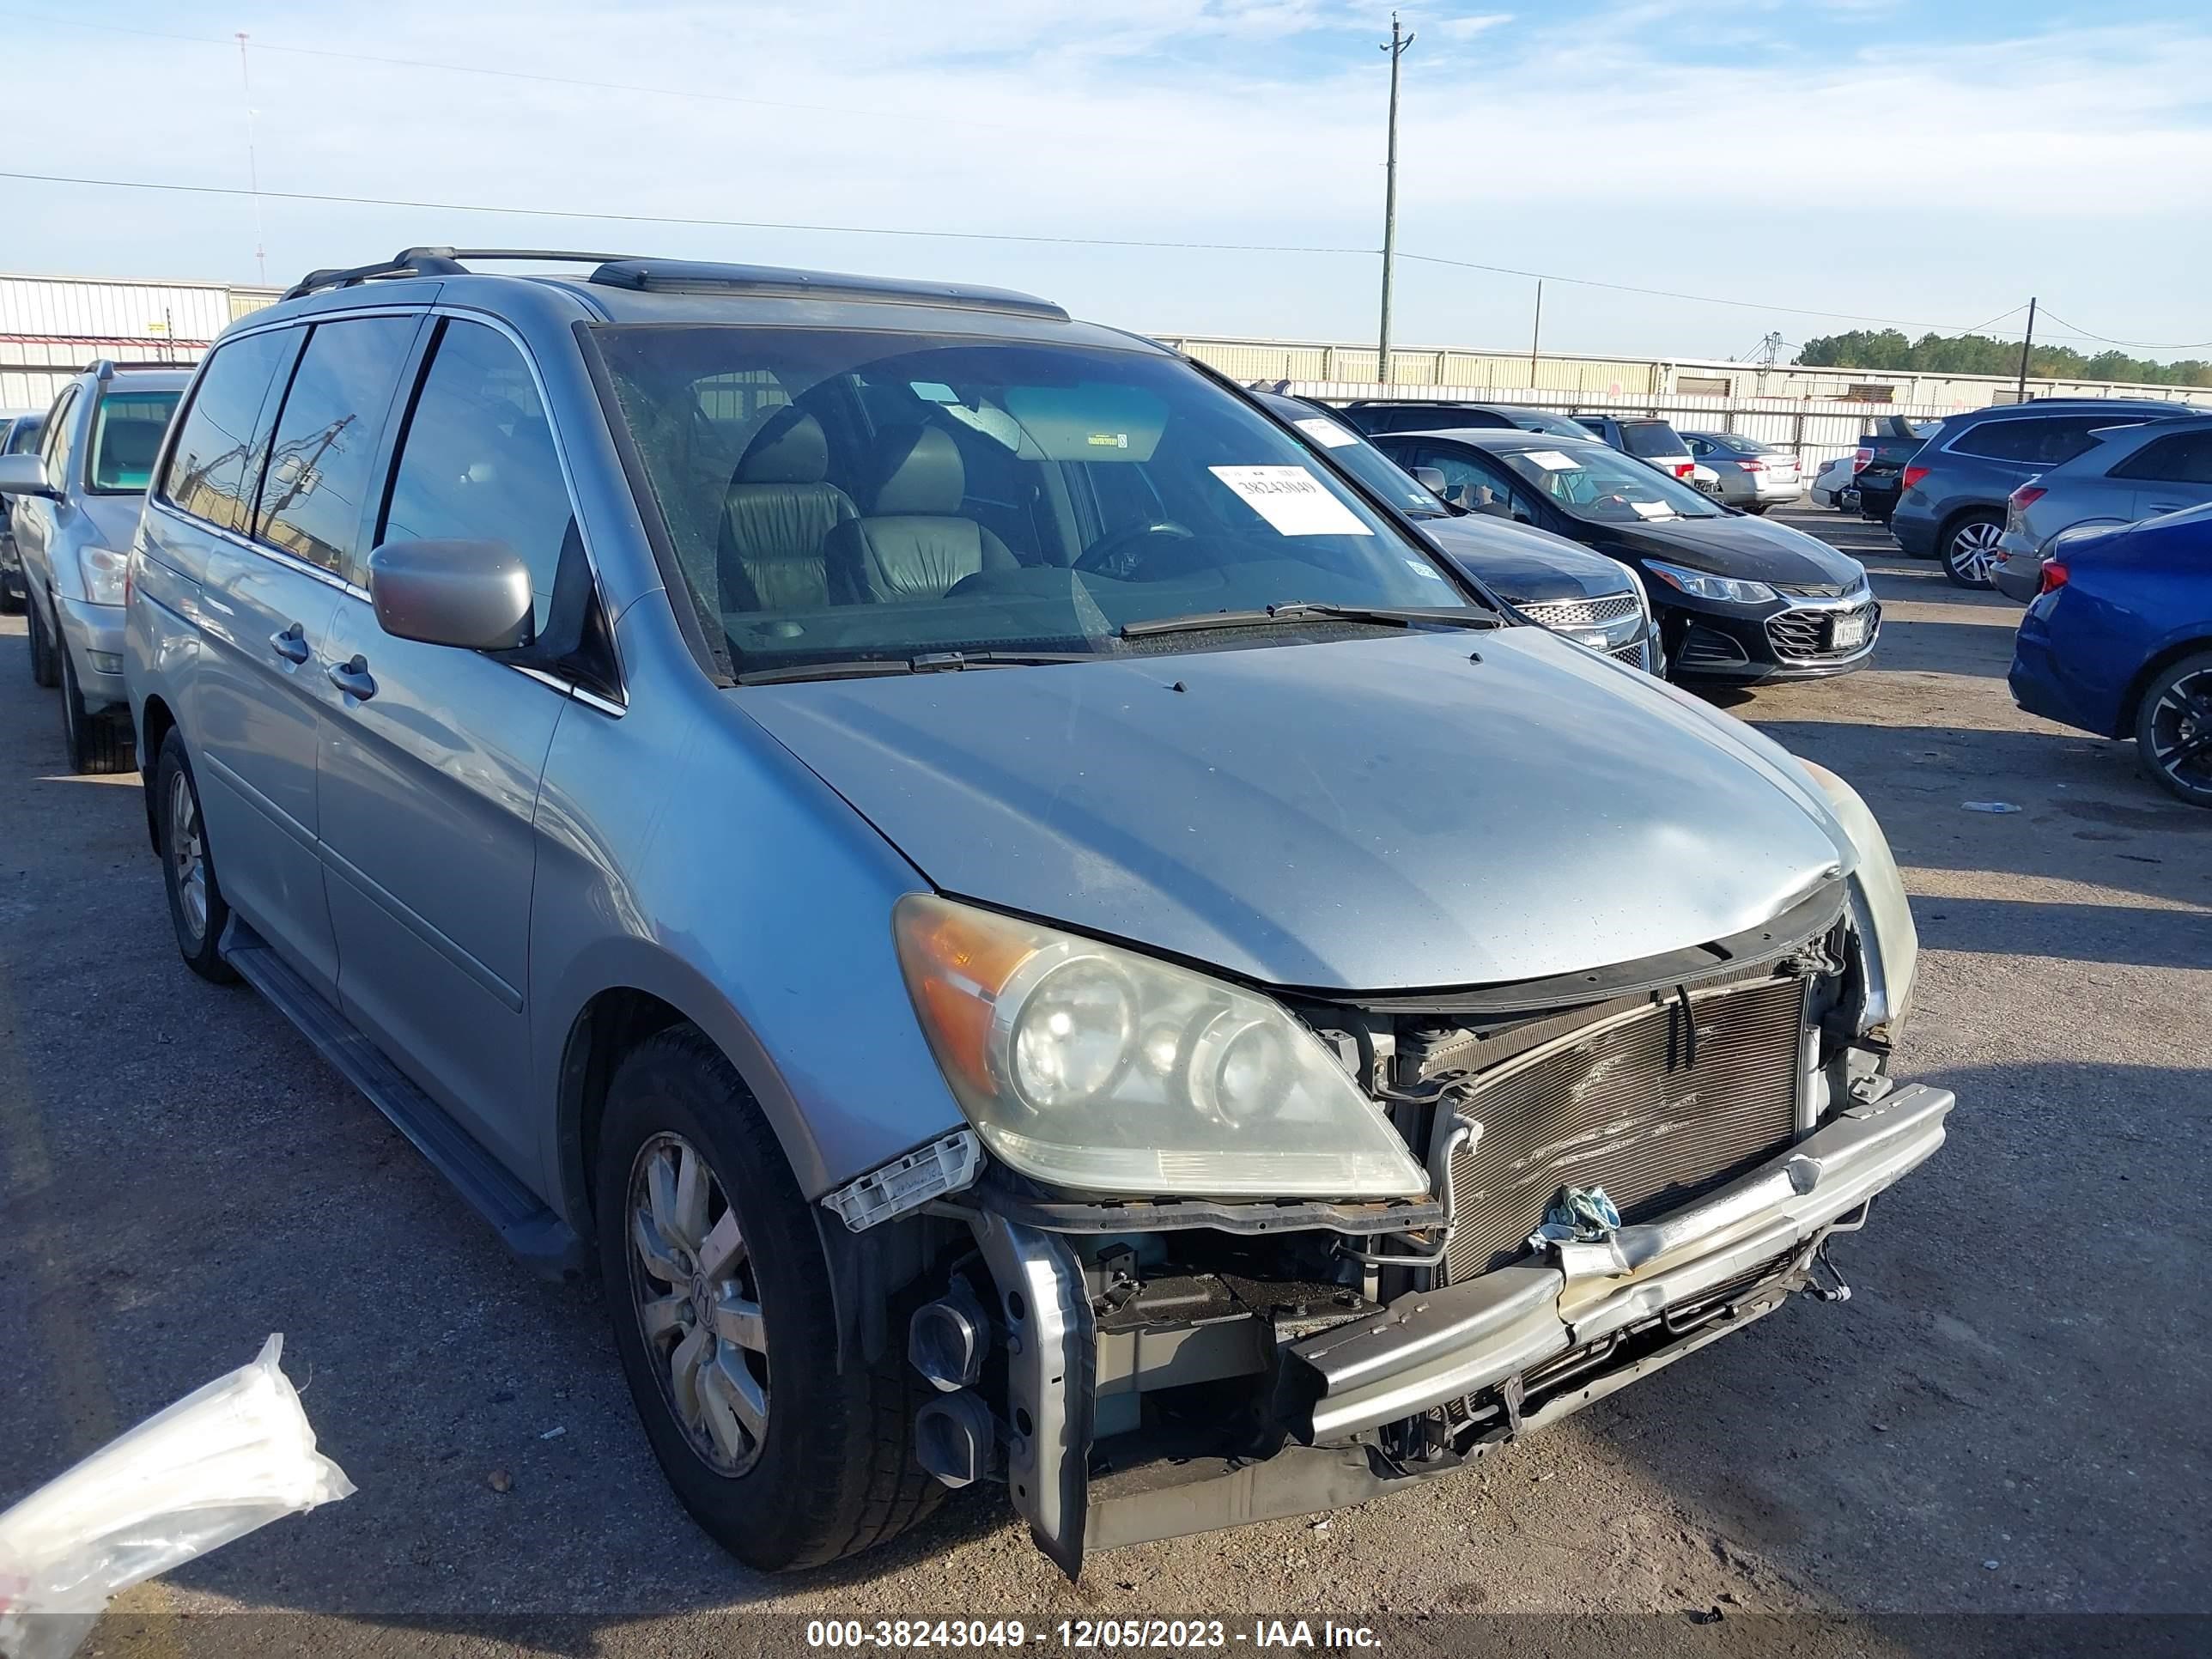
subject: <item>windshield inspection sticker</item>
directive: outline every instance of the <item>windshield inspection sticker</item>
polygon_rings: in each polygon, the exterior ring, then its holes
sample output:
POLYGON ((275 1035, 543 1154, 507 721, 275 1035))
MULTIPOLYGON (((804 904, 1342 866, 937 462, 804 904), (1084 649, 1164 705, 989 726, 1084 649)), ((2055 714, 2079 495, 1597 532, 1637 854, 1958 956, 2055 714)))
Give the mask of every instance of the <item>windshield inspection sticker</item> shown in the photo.
POLYGON ((1553 471, 1578 470, 1582 464, 1563 453, 1553 450, 1527 452, 1525 459, 1546 470, 1553 471))
POLYGON ((1628 504, 1638 516, 1646 520, 1666 519, 1676 516, 1672 507, 1662 502, 1632 501, 1628 504))
POLYGON ((1297 428, 1326 448, 1335 448, 1356 445, 1359 441, 1357 435, 1335 422, 1324 418, 1315 417, 1297 420, 1294 423, 1297 428))
POLYGON ((1425 562, 1409 558, 1404 561, 1407 568, 1417 575, 1442 583, 1445 579, 1441 573, 1425 562))
POLYGON ((1337 534, 1366 536, 1373 533, 1306 468, 1295 465, 1212 466, 1208 470, 1226 486, 1243 499, 1282 536, 1337 534))

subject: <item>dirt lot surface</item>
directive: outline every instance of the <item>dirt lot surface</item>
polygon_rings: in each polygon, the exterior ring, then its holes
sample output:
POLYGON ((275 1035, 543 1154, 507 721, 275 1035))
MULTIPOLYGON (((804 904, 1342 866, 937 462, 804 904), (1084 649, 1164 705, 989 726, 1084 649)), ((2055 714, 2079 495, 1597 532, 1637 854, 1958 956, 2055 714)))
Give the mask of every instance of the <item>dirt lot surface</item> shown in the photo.
POLYGON ((377 1114, 251 992, 202 983, 177 963, 135 782, 64 775, 53 694, 31 687, 21 619, 0 624, 0 1501, 11 1499, 155 1407, 247 1358, 276 1330, 322 1439, 361 1490, 131 1594, 94 1638, 102 1653, 731 1652, 779 1629, 757 1615, 1093 1617, 1133 1612, 1356 1617, 1540 1612, 1543 1651, 1658 1651, 1730 1629, 1840 1651, 1934 1650, 1870 1613, 2212 1612, 2208 1459, 2212 1263, 2212 815, 2178 805, 2136 775, 2130 750, 2022 715, 2004 690, 2015 608, 1954 587, 1858 521, 1814 512, 1794 519, 1869 559, 1888 612, 1876 667, 1856 677, 1719 700, 1858 785, 1886 823, 1912 891, 1925 956, 1902 1073, 1956 1090, 1951 1143, 1835 1252, 1858 1294, 1843 1306, 1805 1300, 1468 1473, 1346 1512, 1105 1554, 1072 1587, 1033 1549, 994 1494, 964 1498, 900 1544, 831 1571, 771 1582, 743 1572, 693 1528, 664 1486, 629 1408, 594 1288, 552 1288, 526 1276, 377 1114), (1758 1614, 1807 1610, 1828 1620, 1762 1627, 1758 1614))

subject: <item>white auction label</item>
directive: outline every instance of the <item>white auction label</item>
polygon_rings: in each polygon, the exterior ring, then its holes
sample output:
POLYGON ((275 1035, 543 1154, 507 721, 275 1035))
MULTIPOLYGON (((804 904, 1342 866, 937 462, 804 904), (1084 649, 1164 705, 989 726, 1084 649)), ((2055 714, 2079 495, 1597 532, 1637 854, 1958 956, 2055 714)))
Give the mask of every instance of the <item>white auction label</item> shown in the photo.
POLYGON ((1646 520, 1670 519, 1677 515, 1670 506, 1661 502, 1632 501, 1630 505, 1634 512, 1640 517, 1646 520))
POLYGON ((1306 468, 1295 465, 1210 466, 1212 474, 1245 501, 1282 536, 1343 534, 1365 536, 1373 533, 1306 468))
POLYGON ((1297 420, 1294 423, 1299 429, 1327 448, 1334 448, 1356 445, 1359 441, 1358 436, 1343 426, 1326 418, 1314 417, 1297 420))
POLYGON ((1582 464, 1564 453, 1553 450, 1526 452, 1526 459, 1547 471, 1565 471, 1579 469, 1582 464))

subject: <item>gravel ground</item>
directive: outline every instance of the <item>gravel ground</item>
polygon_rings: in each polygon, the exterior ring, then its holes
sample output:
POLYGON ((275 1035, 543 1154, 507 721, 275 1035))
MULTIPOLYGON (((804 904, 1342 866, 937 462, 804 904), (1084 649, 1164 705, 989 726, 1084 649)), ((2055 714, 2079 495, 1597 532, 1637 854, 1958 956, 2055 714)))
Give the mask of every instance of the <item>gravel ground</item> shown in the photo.
POLYGON ((283 1333, 321 1441, 361 1487, 349 1501, 273 1528, 128 1595, 94 1638, 103 1653, 721 1652, 777 1629, 757 1616, 1294 1614, 1395 1620, 1462 1613, 1549 1613, 1485 1639, 1534 1651, 1780 1640, 1759 1614, 1793 1613, 1792 1644, 1840 1651, 1930 1650, 1910 1628, 1865 1624, 1879 1613, 2212 1613, 2207 1518, 2207 1127, 2212 1098, 2212 816, 2176 805, 2136 775, 2130 750, 2022 715, 2003 689, 2015 609, 1954 588, 1857 520, 1810 512, 1794 520, 1869 559, 1888 613, 1876 667, 1845 680, 1722 697, 1738 714, 1855 781, 1885 820, 1912 892, 1924 950, 1917 1013, 1899 1069, 1958 1091, 1950 1144, 1835 1251, 1858 1294, 1844 1306, 1805 1300, 1468 1473, 1314 1522, 1287 1522, 1095 1557, 1080 1585, 1066 1584, 990 1496, 963 1497, 900 1544, 833 1571, 776 1582, 748 1576, 693 1528, 661 1483, 623 1391, 594 1289, 544 1286, 517 1268, 392 1130, 251 992, 207 986, 176 963, 136 783, 64 775, 53 696, 30 686, 21 619, 0 623, 0 1502, 283 1333))

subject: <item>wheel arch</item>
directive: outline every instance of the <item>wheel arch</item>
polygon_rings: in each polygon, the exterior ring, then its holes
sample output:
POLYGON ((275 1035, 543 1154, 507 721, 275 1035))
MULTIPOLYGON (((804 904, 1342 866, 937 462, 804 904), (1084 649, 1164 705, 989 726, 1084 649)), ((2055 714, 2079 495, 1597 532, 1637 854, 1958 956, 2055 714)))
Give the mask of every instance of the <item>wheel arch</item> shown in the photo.
POLYGON ((161 752, 168 732, 177 726, 176 717, 161 695, 149 693, 138 713, 140 777, 149 842, 157 855, 161 850, 155 789, 161 752))
POLYGON ((2130 682, 2121 699, 2116 718, 2114 738, 2133 738, 2142 698, 2154 681, 2177 661, 2199 652, 2212 652, 2212 629, 2166 642, 2148 656, 2130 682))
POLYGON ((1975 518, 1991 518, 2002 525, 2004 515, 2003 503, 1990 504, 1976 501, 1951 507, 1939 523, 1935 539, 1935 552, 1938 560, 1942 557, 1952 537, 1965 520, 1975 518))

